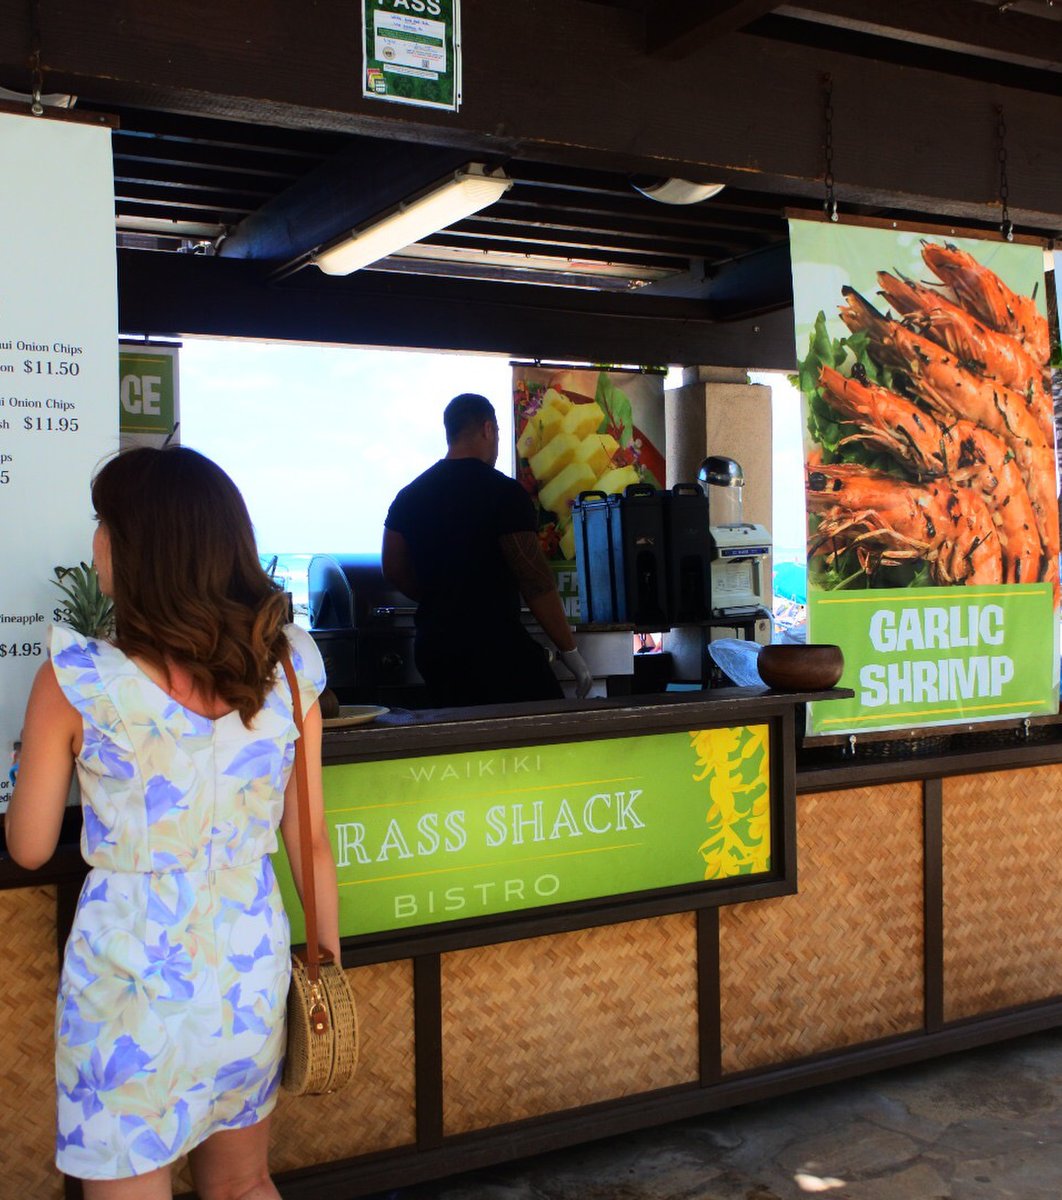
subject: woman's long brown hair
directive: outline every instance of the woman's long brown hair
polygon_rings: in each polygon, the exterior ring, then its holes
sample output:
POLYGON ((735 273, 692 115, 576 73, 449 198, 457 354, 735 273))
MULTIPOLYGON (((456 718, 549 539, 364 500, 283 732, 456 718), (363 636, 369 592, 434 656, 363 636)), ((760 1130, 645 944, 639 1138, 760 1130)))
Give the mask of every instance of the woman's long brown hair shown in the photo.
POLYGON ((201 692, 230 704, 247 726, 263 705, 273 682, 276 665, 286 648, 286 603, 260 566, 249 515, 242 497, 230 477, 208 458, 183 446, 163 449, 137 448, 121 452, 99 471, 92 484, 92 502, 110 537, 116 629, 115 643, 125 654, 142 658, 168 675, 170 662, 186 668, 201 692))

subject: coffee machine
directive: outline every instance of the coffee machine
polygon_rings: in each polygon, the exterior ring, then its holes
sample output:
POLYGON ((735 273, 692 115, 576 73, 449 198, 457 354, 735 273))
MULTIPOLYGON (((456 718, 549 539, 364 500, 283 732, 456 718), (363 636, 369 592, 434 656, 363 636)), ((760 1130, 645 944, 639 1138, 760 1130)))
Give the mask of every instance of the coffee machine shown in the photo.
POLYGON ((743 493, 745 478, 740 464, 727 456, 713 455, 704 460, 697 476, 708 499, 709 542, 711 546, 710 577, 710 607, 713 618, 768 616, 764 603, 763 575, 764 561, 771 552, 772 542, 770 533, 762 525, 746 522, 743 515, 743 493))

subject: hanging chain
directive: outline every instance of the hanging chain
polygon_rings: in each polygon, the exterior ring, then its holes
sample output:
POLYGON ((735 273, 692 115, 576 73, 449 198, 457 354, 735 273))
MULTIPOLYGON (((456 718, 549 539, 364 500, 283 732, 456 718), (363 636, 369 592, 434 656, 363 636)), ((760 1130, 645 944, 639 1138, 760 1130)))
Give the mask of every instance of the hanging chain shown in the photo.
POLYGON ((39 0, 29 0, 29 6, 31 45, 30 64, 32 79, 32 97, 31 112, 37 116, 43 115, 44 109, 42 102, 43 82, 43 71, 41 65, 41 45, 39 0))
POLYGON ((1013 241, 1013 224, 1010 219, 1008 204, 1009 190, 1007 167, 1006 126, 1003 107, 999 105, 996 110, 998 119, 997 128, 997 139, 999 170, 999 196, 1001 208, 1001 234, 1007 242, 1013 241))
POLYGON ((835 222, 838 220, 837 205, 834 189, 833 156, 834 152, 833 141, 833 115, 832 94, 833 90, 832 77, 828 74, 823 77, 825 107, 824 112, 825 124, 824 165, 825 163, 824 177, 825 197, 823 207, 828 219, 835 222))

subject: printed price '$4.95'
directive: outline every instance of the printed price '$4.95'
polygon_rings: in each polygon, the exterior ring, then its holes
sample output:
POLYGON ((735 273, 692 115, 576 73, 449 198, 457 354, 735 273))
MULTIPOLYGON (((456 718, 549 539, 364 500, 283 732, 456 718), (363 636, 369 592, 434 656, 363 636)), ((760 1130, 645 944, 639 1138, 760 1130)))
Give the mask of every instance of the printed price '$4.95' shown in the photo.
POLYGON ((0 659, 11 657, 40 657, 43 651, 42 642, 20 642, 4 643, 0 642, 0 659))

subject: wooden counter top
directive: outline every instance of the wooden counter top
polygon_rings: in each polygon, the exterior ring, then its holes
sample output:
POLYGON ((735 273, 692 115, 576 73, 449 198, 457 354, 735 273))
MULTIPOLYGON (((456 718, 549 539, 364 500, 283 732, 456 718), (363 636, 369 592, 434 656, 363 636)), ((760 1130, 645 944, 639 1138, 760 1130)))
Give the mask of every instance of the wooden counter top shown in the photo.
POLYGON ((584 739, 599 736, 616 736, 696 727, 699 723, 747 722, 793 710, 796 705, 853 695, 846 689, 806 692, 779 692, 764 688, 734 688, 692 692, 444 709, 393 710, 370 725, 325 731, 323 757, 326 766, 347 762, 495 746, 584 739))

